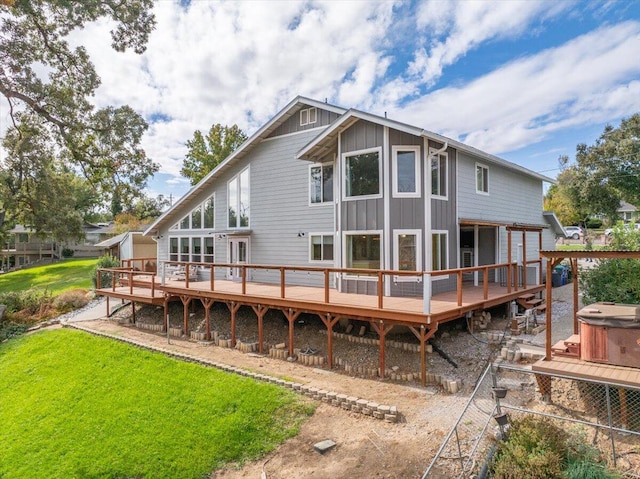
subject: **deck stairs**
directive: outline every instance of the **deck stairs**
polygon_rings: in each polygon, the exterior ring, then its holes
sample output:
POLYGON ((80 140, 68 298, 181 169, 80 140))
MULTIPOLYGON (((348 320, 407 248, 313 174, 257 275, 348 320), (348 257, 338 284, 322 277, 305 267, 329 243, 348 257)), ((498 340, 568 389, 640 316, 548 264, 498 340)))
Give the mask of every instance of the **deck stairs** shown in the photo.
POLYGON ((580 336, 575 334, 568 339, 562 340, 557 343, 551 348, 553 355, 560 356, 572 357, 580 359, 580 336))
POLYGON ((518 297, 516 300, 517 304, 526 310, 533 309, 535 310, 535 314, 543 314, 546 310, 546 304, 544 300, 535 297, 535 294, 529 293, 518 297))

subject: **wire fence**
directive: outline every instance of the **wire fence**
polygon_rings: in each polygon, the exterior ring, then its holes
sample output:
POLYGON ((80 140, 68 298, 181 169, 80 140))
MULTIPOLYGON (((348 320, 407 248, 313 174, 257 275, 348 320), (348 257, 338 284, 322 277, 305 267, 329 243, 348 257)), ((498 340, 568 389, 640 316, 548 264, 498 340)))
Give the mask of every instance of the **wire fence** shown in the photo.
POLYGON ((445 439, 439 450, 424 474, 422 479, 479 478, 489 477, 488 472, 491 457, 500 439, 504 437, 511 419, 525 415, 535 415, 551 419, 564 430, 574 433, 598 450, 608 466, 627 477, 640 478, 640 388, 630 387, 623 388, 597 381, 555 376, 503 364, 492 364, 485 370, 458 420, 445 439), (551 383, 551 395, 543 398, 539 392, 539 385, 551 383))

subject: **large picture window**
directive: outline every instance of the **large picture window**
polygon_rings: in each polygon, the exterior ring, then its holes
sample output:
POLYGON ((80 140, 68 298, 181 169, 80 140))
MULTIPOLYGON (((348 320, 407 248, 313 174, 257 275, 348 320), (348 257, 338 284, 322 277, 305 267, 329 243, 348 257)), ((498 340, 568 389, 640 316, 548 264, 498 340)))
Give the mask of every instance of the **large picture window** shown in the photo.
POLYGON ((244 228, 249 227, 250 207, 249 176, 249 169, 247 168, 230 180, 228 184, 228 228, 244 228))
POLYGON ((431 177, 431 195, 435 197, 443 198, 447 197, 447 153, 441 153, 437 155, 432 155, 430 151, 431 177))
POLYGON ((489 168, 481 164, 476 164, 476 192, 485 194, 489 194, 489 168))
POLYGON ((329 164, 313 165, 310 168, 310 202, 313 204, 324 203, 333 201, 333 165, 329 164))
POLYGON ((332 234, 310 234, 310 261, 333 261, 334 257, 334 243, 332 234))
POLYGON ((345 183, 345 197, 357 197, 381 195, 381 173, 380 148, 373 151, 365 151, 344 155, 345 183))
POLYGON ((392 149, 393 189, 393 195, 397 197, 419 197, 421 193, 420 182, 420 169, 419 154, 420 150, 418 146, 412 147, 394 146, 392 149))
POLYGON ((214 263, 214 240, 213 236, 195 237, 169 237, 169 261, 194 262, 198 262, 214 263))
POLYGON ((203 220, 203 225, 205 229, 213 229, 215 224, 214 217, 214 207, 215 205, 214 200, 214 196, 212 196, 204 203, 203 220))
MULTIPOLYGON (((448 232, 444 231, 442 232, 432 232, 432 271, 439 271, 449 269, 448 258, 448 232)), ((444 278, 442 277, 436 277, 434 279, 444 278)))
MULTIPOLYGON (((422 234, 420 230, 394 230, 394 262, 393 269, 399 271, 422 271, 422 234)), ((417 276, 395 276, 393 280, 397 282, 406 281, 417 281, 421 278, 417 276)))
POLYGON ((355 233, 346 235, 345 249, 346 257, 346 267, 358 269, 380 269, 381 247, 381 235, 378 233, 355 233))
POLYGON ((214 194, 203 203, 198 205, 192 210, 190 214, 182 218, 179 223, 174 225, 169 229, 173 230, 178 229, 184 230, 197 229, 214 229, 214 194))

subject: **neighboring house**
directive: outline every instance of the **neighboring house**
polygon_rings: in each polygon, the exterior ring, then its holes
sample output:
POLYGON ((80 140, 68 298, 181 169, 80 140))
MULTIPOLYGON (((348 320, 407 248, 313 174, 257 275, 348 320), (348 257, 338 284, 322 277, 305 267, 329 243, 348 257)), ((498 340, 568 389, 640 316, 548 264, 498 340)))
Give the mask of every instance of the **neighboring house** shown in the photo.
MULTIPOLYGON (((332 276, 332 286, 341 291, 376 294, 377 282, 363 270, 435 271, 460 267, 506 263, 509 257, 514 261, 538 261, 540 249, 555 249, 555 235, 542 212, 543 184, 554 180, 507 161, 423 129, 353 109, 349 110, 298 96, 152 224, 144 234, 156 238, 158 261, 176 261, 315 266, 360 269, 359 273, 332 276)), ((385 281, 385 296, 422 296, 422 275, 385 281)), ((452 275, 431 277, 432 293, 455 289, 456 277, 452 275)), ((322 285, 322 275, 304 274, 287 276, 287 284, 322 285)), ((251 281, 278 282, 279 271, 251 269, 251 281)), ((539 284, 539 264, 526 265, 528 284, 539 284)), ((239 267, 215 272, 229 279, 238 279, 239 267)), ((477 272, 464 278, 478 283, 477 272)), ((504 282, 505 278, 497 278, 492 270, 491 281, 504 282)))
POLYGON ((94 245, 114 234, 112 224, 108 223, 94 224, 86 223, 83 227, 85 238, 79 242, 70 242, 60 243, 51 238, 41 238, 35 234, 35 230, 18 224, 12 229, 8 231, 7 239, 0 250, 0 269, 6 271, 12 268, 19 268, 35 262, 41 262, 50 261, 61 258, 63 250, 67 248, 74 251, 74 257, 98 257, 101 250, 94 245))
POLYGON ((620 206, 617 210, 618 215, 625 223, 634 222, 638 222, 640 219, 640 213, 636 207, 627 202, 621 201, 620 206))

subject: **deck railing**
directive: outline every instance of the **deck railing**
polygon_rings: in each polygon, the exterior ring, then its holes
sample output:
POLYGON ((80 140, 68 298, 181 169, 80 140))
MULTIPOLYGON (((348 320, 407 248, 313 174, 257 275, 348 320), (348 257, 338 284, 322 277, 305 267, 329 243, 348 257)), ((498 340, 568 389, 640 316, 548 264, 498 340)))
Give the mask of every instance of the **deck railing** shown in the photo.
MULTIPOLYGON (((110 289, 114 291, 117 285, 128 285, 132 295, 134 285, 141 287, 151 287, 153 297, 157 285, 156 274, 160 275, 161 284, 165 285, 172 271, 181 271, 181 277, 184 281, 184 286, 188 289, 202 271, 209 271, 209 290, 216 291, 216 270, 223 269, 225 279, 232 271, 234 277, 241 285, 242 295, 247 295, 247 284, 251 282, 248 273, 253 270, 279 273, 279 280, 280 298, 284 300, 287 296, 288 278, 292 273, 301 272, 320 274, 322 278, 325 305, 330 303, 331 280, 333 274, 335 280, 346 279, 369 279, 377 282, 377 309, 384 309, 385 285, 387 281, 400 277, 415 277, 417 283, 423 283, 424 314, 430 313, 430 306, 432 281, 434 277, 454 276, 456 280, 456 301, 458 306, 462 306, 464 301, 463 286, 464 275, 479 273, 482 277, 477 283, 482 285, 484 301, 489 300, 489 283, 500 282, 499 278, 506 276, 510 280, 505 283, 508 294, 514 291, 518 291, 521 283, 526 289, 526 280, 520 281, 518 264, 514 262, 432 271, 380 270, 307 266, 290 266, 272 265, 170 261, 160 261, 161 267, 158 272, 142 271, 136 264, 144 265, 148 261, 156 261, 156 258, 137 258, 123 261, 120 268, 101 268, 99 272, 111 273, 110 289), (494 279, 490 279, 491 271, 494 271, 494 279), (193 276, 193 270, 198 271, 195 279, 193 276)), ((97 289, 107 286, 101 284, 101 274, 97 274, 97 289)), ((539 263, 538 259, 524 264, 539 263)))

